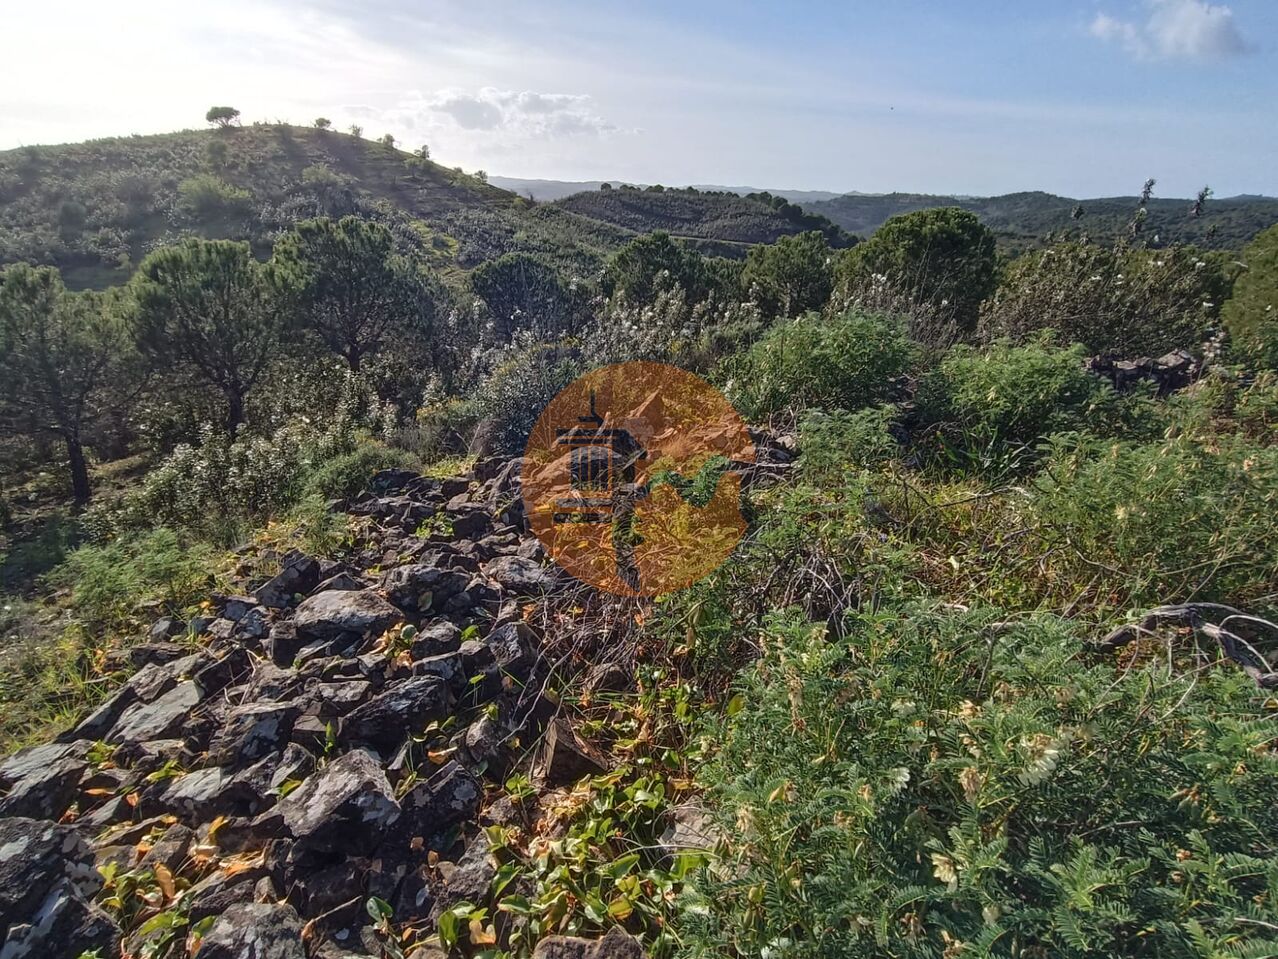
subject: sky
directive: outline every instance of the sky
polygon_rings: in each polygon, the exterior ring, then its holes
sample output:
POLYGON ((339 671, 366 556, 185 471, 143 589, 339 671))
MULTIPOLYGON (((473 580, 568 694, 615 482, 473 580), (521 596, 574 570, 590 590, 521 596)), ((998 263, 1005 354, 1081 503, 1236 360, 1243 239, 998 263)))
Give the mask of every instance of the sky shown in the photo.
POLYGON ((391 133, 410 149, 426 143, 437 161, 514 177, 744 185, 773 188, 984 195, 1033 189, 1080 197, 1135 194, 1148 176, 1157 178, 1156 196, 1189 196, 1208 183, 1218 196, 1278 192, 1278 3, 1273 0, 893 0, 734 0, 546 0, 520 4, 490 0, 227 0, 202 4, 154 0, 42 0, 36 4, 7 0, 0 46, 0 148, 199 127, 210 104, 235 105, 246 120, 307 122, 324 115, 340 130, 359 123, 368 137, 391 133))

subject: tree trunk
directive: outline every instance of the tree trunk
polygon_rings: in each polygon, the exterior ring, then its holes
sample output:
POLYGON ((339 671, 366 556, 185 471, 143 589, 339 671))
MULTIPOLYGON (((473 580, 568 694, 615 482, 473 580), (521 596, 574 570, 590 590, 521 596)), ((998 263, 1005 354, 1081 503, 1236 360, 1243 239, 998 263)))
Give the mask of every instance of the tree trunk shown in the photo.
POLYGON ((228 405, 227 420, 227 433, 233 439, 244 419, 243 396, 242 392, 231 389, 227 389, 226 396, 228 405))
POLYGON ((66 441, 74 502, 77 507, 82 507, 88 503, 91 494, 87 465, 82 444, 78 436, 67 436, 66 441))
POLYGON ((357 374, 360 372, 362 357, 362 353, 359 347, 355 345, 351 345, 348 349, 347 356, 349 368, 352 373, 357 374))

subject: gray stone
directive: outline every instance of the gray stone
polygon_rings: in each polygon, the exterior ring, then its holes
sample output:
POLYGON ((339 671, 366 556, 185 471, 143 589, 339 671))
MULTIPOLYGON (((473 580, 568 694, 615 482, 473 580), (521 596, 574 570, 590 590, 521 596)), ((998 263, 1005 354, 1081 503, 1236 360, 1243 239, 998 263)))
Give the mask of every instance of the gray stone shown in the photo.
POLYGON ((375 848, 400 815, 400 809, 380 763, 368 752, 355 750, 338 758, 312 775, 264 816, 270 819, 278 819, 290 835, 311 850, 338 851, 354 854, 375 848))
POLYGON ((14 782, 8 793, 0 802, 0 817, 16 816, 54 820, 60 819, 77 797, 79 782, 89 766, 84 760, 68 756, 49 763, 14 782))
POLYGON ((204 937, 199 951, 200 959, 307 959, 302 940, 302 921, 292 906, 247 902, 232 905, 217 919, 204 937))
POLYGON ((568 721, 558 716, 548 727, 537 764, 534 779, 550 786, 568 786, 587 776, 600 775, 607 771, 606 759, 579 738, 568 721))
POLYGON ((281 609, 292 605, 296 596, 309 594, 319 582, 319 565, 317 561, 294 551, 283 558, 281 571, 255 591, 254 596, 260 604, 267 607, 281 609))
POLYGON ((400 611, 371 590, 329 591, 312 595, 301 603, 293 619, 298 635, 312 641, 332 642, 355 636, 380 634, 403 617, 400 611))
POLYGON ((442 609, 448 600, 466 589, 469 578, 464 572, 423 564, 408 564, 391 569, 383 578, 382 584, 392 603, 406 610, 424 612, 433 609, 442 609))
POLYGON ((10 787, 17 782, 39 772, 46 767, 65 759, 83 759, 93 742, 86 740, 72 742, 43 744, 19 750, 0 763, 0 786, 10 787))
POLYGON ((191 846, 195 839, 195 834, 193 830, 181 824, 176 824, 168 829, 162 837, 149 849, 140 862, 139 866, 153 868, 157 865, 163 865, 172 873, 176 874, 180 871, 187 858, 191 846))
POLYGON ((409 839, 416 837, 427 838, 461 822, 473 819, 477 813, 482 793, 481 784, 461 764, 450 760, 427 779, 415 785, 401 800, 402 816, 397 831, 409 839))
POLYGON ((645 953, 640 943, 619 926, 612 926, 602 938, 595 940, 565 936, 549 936, 540 940, 533 953, 533 959, 645 959, 645 953))
POLYGON ((449 685, 455 695, 460 695, 464 688, 467 678, 460 653, 453 652, 434 656, 425 657, 415 661, 412 665, 412 675, 417 676, 434 676, 449 685))
POLYGON ((319 684, 309 691, 309 699, 312 704, 309 711, 314 711, 321 719, 328 720, 338 719, 347 714, 371 696, 373 688, 372 684, 363 680, 344 680, 336 682, 319 684))
POLYGON ((254 867, 231 875, 219 869, 191 887, 181 895, 181 903, 186 907, 189 920, 194 923, 210 916, 221 916, 237 904, 252 901, 255 883, 265 876, 265 870, 260 867, 254 867))
POLYGON ((486 565, 483 569, 484 574, 507 591, 521 595, 536 595, 550 591, 555 584, 556 578, 552 569, 540 565, 534 560, 516 555, 499 557, 486 565))
POLYGON ((422 627, 414 637, 410 649, 410 653, 414 660, 456 651, 461 645, 461 630, 454 624, 447 621, 440 621, 422 627))
POLYGON ((429 721, 446 719, 452 704, 452 697, 447 685, 435 676, 426 675, 414 677, 388 686, 386 690, 358 707, 341 720, 339 738, 342 742, 367 744, 378 747, 393 747, 413 733, 419 732, 429 721))
POLYGON ((525 679, 539 658, 539 649, 532 629, 522 622, 512 622, 497 627, 483 640, 492 652, 495 665, 504 672, 521 679, 525 679))
POLYGON ((194 682, 188 680, 180 683, 152 702, 136 703, 125 710, 106 737, 108 742, 143 741, 168 738, 181 731, 189 713, 200 702, 200 693, 194 682))
POLYGON ((315 589, 315 593, 330 591, 352 591, 364 589, 367 585, 346 572, 341 572, 321 582, 315 589))
POLYGON ((51 959, 55 957, 75 957, 97 949, 102 956, 117 953, 121 933, 113 920, 99 907, 87 899, 70 880, 60 879, 47 893, 34 912, 26 917, 26 921, 9 925, 3 947, 0 951, 0 959, 51 959))
POLYGON ((4 927, 31 922, 54 887, 65 881, 83 898, 90 899, 101 887, 102 881, 94 866, 94 854, 83 836, 76 828, 22 817, 0 819, 0 936, 4 927))
POLYGON ((303 710, 294 703, 258 703, 254 702, 233 709, 225 724, 212 739, 209 748, 209 760, 212 764, 238 766, 252 762, 279 751, 289 740, 294 723, 303 710))

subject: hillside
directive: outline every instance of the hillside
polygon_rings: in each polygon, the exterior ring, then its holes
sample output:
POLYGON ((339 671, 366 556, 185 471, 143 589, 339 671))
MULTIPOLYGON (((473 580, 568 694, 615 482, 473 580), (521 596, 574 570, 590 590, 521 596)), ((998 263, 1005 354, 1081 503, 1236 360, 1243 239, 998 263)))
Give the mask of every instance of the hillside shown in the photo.
MULTIPOLYGON (((820 202, 802 203, 805 210, 827 217, 847 231, 868 236, 891 216, 922 209, 957 206, 975 213, 998 234, 1004 247, 1023 248, 1037 246, 1048 233, 1066 230, 1083 231, 1094 239, 1109 240, 1125 235, 1138 201, 1135 196, 1077 200, 1042 192, 1023 192, 982 198, 903 193, 877 195, 851 194, 820 202), (1076 221, 1071 214, 1081 204, 1083 216, 1076 221)), ((1237 249, 1249 242, 1255 235, 1278 220, 1278 199, 1265 197, 1236 197, 1210 200, 1202 217, 1189 217, 1190 199, 1151 199, 1145 231, 1149 237, 1157 236, 1163 244, 1186 243, 1213 249, 1237 249)))
POLYGON ((853 239, 824 217, 805 214, 801 207, 769 194, 754 194, 744 197, 728 192, 704 192, 693 188, 679 189, 652 187, 644 189, 624 187, 576 194, 554 203, 556 207, 637 233, 661 231, 697 242, 712 241, 718 253, 732 255, 731 247, 774 242, 782 236, 810 230, 820 230, 834 246, 848 246, 853 239))
POLYGON ((123 281, 148 251, 186 235, 250 240, 260 255, 268 251, 272 236, 299 219, 320 214, 358 213, 396 225, 403 241, 414 246, 437 267, 468 267, 515 249, 547 252, 565 266, 594 267, 600 255, 624 241, 621 232, 549 209, 530 216, 526 202, 479 179, 382 144, 331 131, 281 124, 108 139, 61 146, 27 147, 0 153, 0 264, 23 261, 59 266, 71 288, 100 287, 123 281))
MULTIPOLYGON (((605 181, 615 187, 623 184, 643 188, 650 184, 636 183, 615 179, 610 181, 592 180, 580 181, 511 177, 491 175, 488 182, 501 188, 541 202, 560 200, 581 192, 598 191, 605 181)), ((839 198, 842 194, 830 191, 814 190, 797 190, 697 183, 685 185, 689 188, 707 192, 735 193, 742 196, 766 192, 792 202, 801 204, 839 198)))

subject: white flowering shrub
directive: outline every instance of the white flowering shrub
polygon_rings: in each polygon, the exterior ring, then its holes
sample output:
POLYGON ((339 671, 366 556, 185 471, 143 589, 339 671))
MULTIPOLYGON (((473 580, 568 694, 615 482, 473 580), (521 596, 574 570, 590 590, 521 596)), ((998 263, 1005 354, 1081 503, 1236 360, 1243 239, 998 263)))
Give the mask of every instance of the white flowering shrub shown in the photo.
POLYGON ((1035 338, 1044 330, 1053 330, 1064 344, 1082 343, 1089 353, 1102 353, 1127 358, 1161 355, 1173 349, 1195 349, 1216 329, 1221 306, 1230 293, 1231 275, 1217 254, 1202 254, 1188 247, 1148 250, 1113 248, 1069 241, 1025 255, 1010 265, 993 297, 982 310, 982 327, 987 336, 1023 340, 1035 338))

